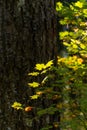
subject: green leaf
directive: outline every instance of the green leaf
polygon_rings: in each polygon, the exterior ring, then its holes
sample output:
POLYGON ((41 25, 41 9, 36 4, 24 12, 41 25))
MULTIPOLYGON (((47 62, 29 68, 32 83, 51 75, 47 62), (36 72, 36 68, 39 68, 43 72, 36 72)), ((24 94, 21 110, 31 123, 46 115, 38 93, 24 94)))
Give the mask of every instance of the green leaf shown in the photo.
POLYGON ((48 114, 53 115, 57 110, 58 112, 58 108, 50 106, 50 107, 43 109, 39 110, 37 113, 38 116, 42 116, 46 114, 48 114))
POLYGON ((54 127, 50 125, 48 125, 39 130, 49 130, 54 127))

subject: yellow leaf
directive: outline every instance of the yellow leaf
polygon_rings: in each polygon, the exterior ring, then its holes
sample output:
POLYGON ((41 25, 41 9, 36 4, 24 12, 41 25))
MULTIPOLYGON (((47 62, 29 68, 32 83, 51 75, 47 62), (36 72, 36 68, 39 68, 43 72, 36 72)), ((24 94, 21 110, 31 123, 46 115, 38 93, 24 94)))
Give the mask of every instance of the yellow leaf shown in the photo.
POLYGON ((37 88, 40 84, 37 82, 31 82, 33 83, 28 83, 29 86, 35 88, 37 88))
POLYGON ((74 10, 74 8, 71 4, 70 6, 70 9, 73 10, 74 10))
POLYGON ((83 3, 79 1, 78 0, 75 4, 76 7, 82 8, 83 7, 83 3))
POLYGON ((43 64, 36 64, 36 65, 35 69, 40 71, 44 69, 45 67, 45 65, 43 64))
POLYGON ((70 46, 69 43, 65 42, 62 43, 66 46, 70 46))
POLYGON ((50 60, 45 66, 45 68, 51 67, 53 64, 53 60, 50 60))
POLYGON ((32 76, 36 76, 40 74, 37 72, 33 72, 28 74, 28 75, 32 76))
POLYGON ((22 104, 18 102, 14 102, 12 106, 13 108, 19 110, 19 109, 23 109, 22 104))
POLYGON ((60 37, 60 38, 64 38, 64 37, 69 35, 69 32, 67 31, 63 31, 65 32, 61 32, 59 33, 60 37))
POLYGON ((75 44, 72 45, 73 49, 77 49, 79 47, 75 44))
POLYGON ((83 63, 83 59, 82 58, 78 58, 77 61, 80 65, 81 64, 83 63))
POLYGON ((83 49, 87 48, 86 47, 84 44, 80 44, 80 47, 83 49))
POLYGON ((83 9, 83 13, 87 15, 87 9, 83 9))
POLYGON ((74 54, 73 59, 76 60, 77 58, 76 54, 75 56, 74 54))
POLYGON ((80 25, 81 26, 85 26, 87 24, 85 22, 81 22, 80 25))
POLYGON ((36 99, 40 96, 38 95, 34 95, 29 97, 31 97, 31 99, 36 99))
POLYGON ((63 6, 61 2, 57 2, 56 5, 56 11, 60 11, 61 10, 63 6))
MULTIPOLYGON (((36 64, 36 65, 35 69, 41 71, 46 69, 47 68, 51 67, 53 63, 53 60, 51 60, 46 64, 41 63, 43 64, 36 64)), ((45 73, 47 71, 42 72, 45 73)))

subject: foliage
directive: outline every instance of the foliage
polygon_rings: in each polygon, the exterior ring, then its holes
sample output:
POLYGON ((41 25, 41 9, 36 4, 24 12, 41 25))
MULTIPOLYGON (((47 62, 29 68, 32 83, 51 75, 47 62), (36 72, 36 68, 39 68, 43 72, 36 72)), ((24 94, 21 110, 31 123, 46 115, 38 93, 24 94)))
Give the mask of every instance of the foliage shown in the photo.
POLYGON ((14 108, 18 110, 21 109, 23 109, 22 104, 18 102, 14 102, 12 106, 14 108))
MULTIPOLYGON (((66 29, 61 32, 60 33, 60 38, 62 41, 67 50, 68 56, 66 57, 60 57, 58 56, 57 62, 57 66, 54 65, 54 60, 48 61, 48 63, 44 64, 45 63, 40 64, 36 64, 35 69, 34 67, 34 72, 27 74, 30 75, 28 76, 33 78, 33 82, 28 82, 28 87, 34 90, 34 94, 29 96, 33 103, 33 101, 37 101, 38 103, 38 107, 37 105, 31 106, 26 107, 24 110, 27 112, 33 111, 35 108, 36 112, 36 116, 32 118, 35 120, 39 120, 45 116, 45 120, 47 120, 47 122, 44 127, 40 130, 48 130, 52 128, 61 128, 64 130, 70 130, 68 129, 75 130, 86 130, 87 128, 87 99, 86 101, 87 95, 87 77, 86 79, 87 73, 86 75, 87 67, 87 21, 86 23, 87 15, 87 2, 84 0, 80 0, 74 3, 63 5, 61 2, 57 2, 56 7, 56 11, 57 11, 60 18, 60 24, 66 29), (52 123, 50 120, 50 116, 54 117, 55 116, 57 117, 53 118, 52 123), (41 106, 40 102, 44 102, 41 106)), ((22 105, 21 104, 16 102, 11 106, 16 109, 20 109, 22 105)))

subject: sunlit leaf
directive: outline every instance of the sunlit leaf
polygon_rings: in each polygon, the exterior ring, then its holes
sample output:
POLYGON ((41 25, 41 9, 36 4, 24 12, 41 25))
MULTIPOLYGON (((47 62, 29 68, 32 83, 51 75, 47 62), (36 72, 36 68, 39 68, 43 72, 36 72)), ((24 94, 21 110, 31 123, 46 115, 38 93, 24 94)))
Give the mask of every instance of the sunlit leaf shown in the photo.
POLYGON ((81 22, 80 25, 81 26, 86 26, 86 23, 85 22, 81 22))
POLYGON ((47 75, 42 81, 41 84, 43 84, 47 81, 48 77, 47 75))
POLYGON ((41 91, 37 91, 36 93, 37 95, 41 95, 45 92, 41 91))
POLYGON ((51 67, 53 64, 53 60, 50 60, 45 66, 45 68, 51 67))
POLYGON ((39 87, 40 84, 37 82, 31 82, 33 83, 28 83, 29 86, 35 88, 39 87))
POLYGON ((78 58, 77 61, 80 65, 81 64, 83 63, 83 59, 82 58, 78 58))
POLYGON ((86 14, 87 14, 87 9, 83 9, 83 13, 86 14))
POLYGON ((66 42, 64 42, 62 43, 66 46, 70 46, 70 44, 66 42))
POLYGON ((30 96, 32 100, 33 99, 38 99, 39 95, 38 94, 36 95, 30 96))
POLYGON ((70 5, 70 9, 73 10, 74 10, 74 6, 70 5))
POLYGON ((19 110, 19 109, 23 109, 22 104, 18 102, 14 102, 12 106, 13 108, 19 110))
POLYGON ((46 69, 42 71, 41 74, 44 74, 48 71, 46 69))
POLYGON ((83 49, 87 48, 86 47, 84 44, 80 44, 80 47, 83 49))
POLYGON ((39 72, 33 72, 31 73, 27 74, 31 76, 35 76, 39 75, 39 72))
POLYGON ((45 64, 36 64, 36 65, 35 69, 40 71, 44 69, 45 68, 45 64))
POLYGON ((63 7, 62 3, 61 2, 57 2, 56 5, 56 11, 60 11, 63 7))
POLYGON ((77 49, 79 47, 75 44, 72 45, 73 49, 77 49))
POLYGON ((75 4, 76 7, 82 8, 83 7, 83 3, 79 1, 78 0, 75 4))
POLYGON ((63 38, 69 34, 69 32, 67 31, 63 31, 65 32, 60 32, 60 38, 63 38))
POLYGON ((31 111, 33 108, 34 107, 29 106, 27 108, 26 106, 24 110, 27 112, 31 111))

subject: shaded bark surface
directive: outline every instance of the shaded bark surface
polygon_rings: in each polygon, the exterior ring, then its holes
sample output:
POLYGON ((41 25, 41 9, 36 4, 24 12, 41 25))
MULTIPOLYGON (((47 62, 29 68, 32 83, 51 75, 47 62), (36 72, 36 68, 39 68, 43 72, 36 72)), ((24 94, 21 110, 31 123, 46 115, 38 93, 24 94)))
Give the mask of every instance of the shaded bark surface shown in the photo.
POLYGON ((11 108, 12 102, 16 101, 20 102, 24 104, 28 104, 29 102, 28 98, 31 93, 32 92, 29 92, 27 88, 27 84, 28 80, 27 73, 32 70, 36 63, 46 62, 51 59, 54 59, 56 55, 57 51, 56 40, 56 23, 55 8, 55 4, 56 0, 28 0, 22 1, 22 3, 19 2, 21 1, 13 0, 1 0, 0 3, 0 130, 32 130, 36 129, 39 130, 39 124, 32 128, 31 126, 31 129, 27 123, 27 119, 28 114, 24 114, 20 111, 16 111, 11 108))

